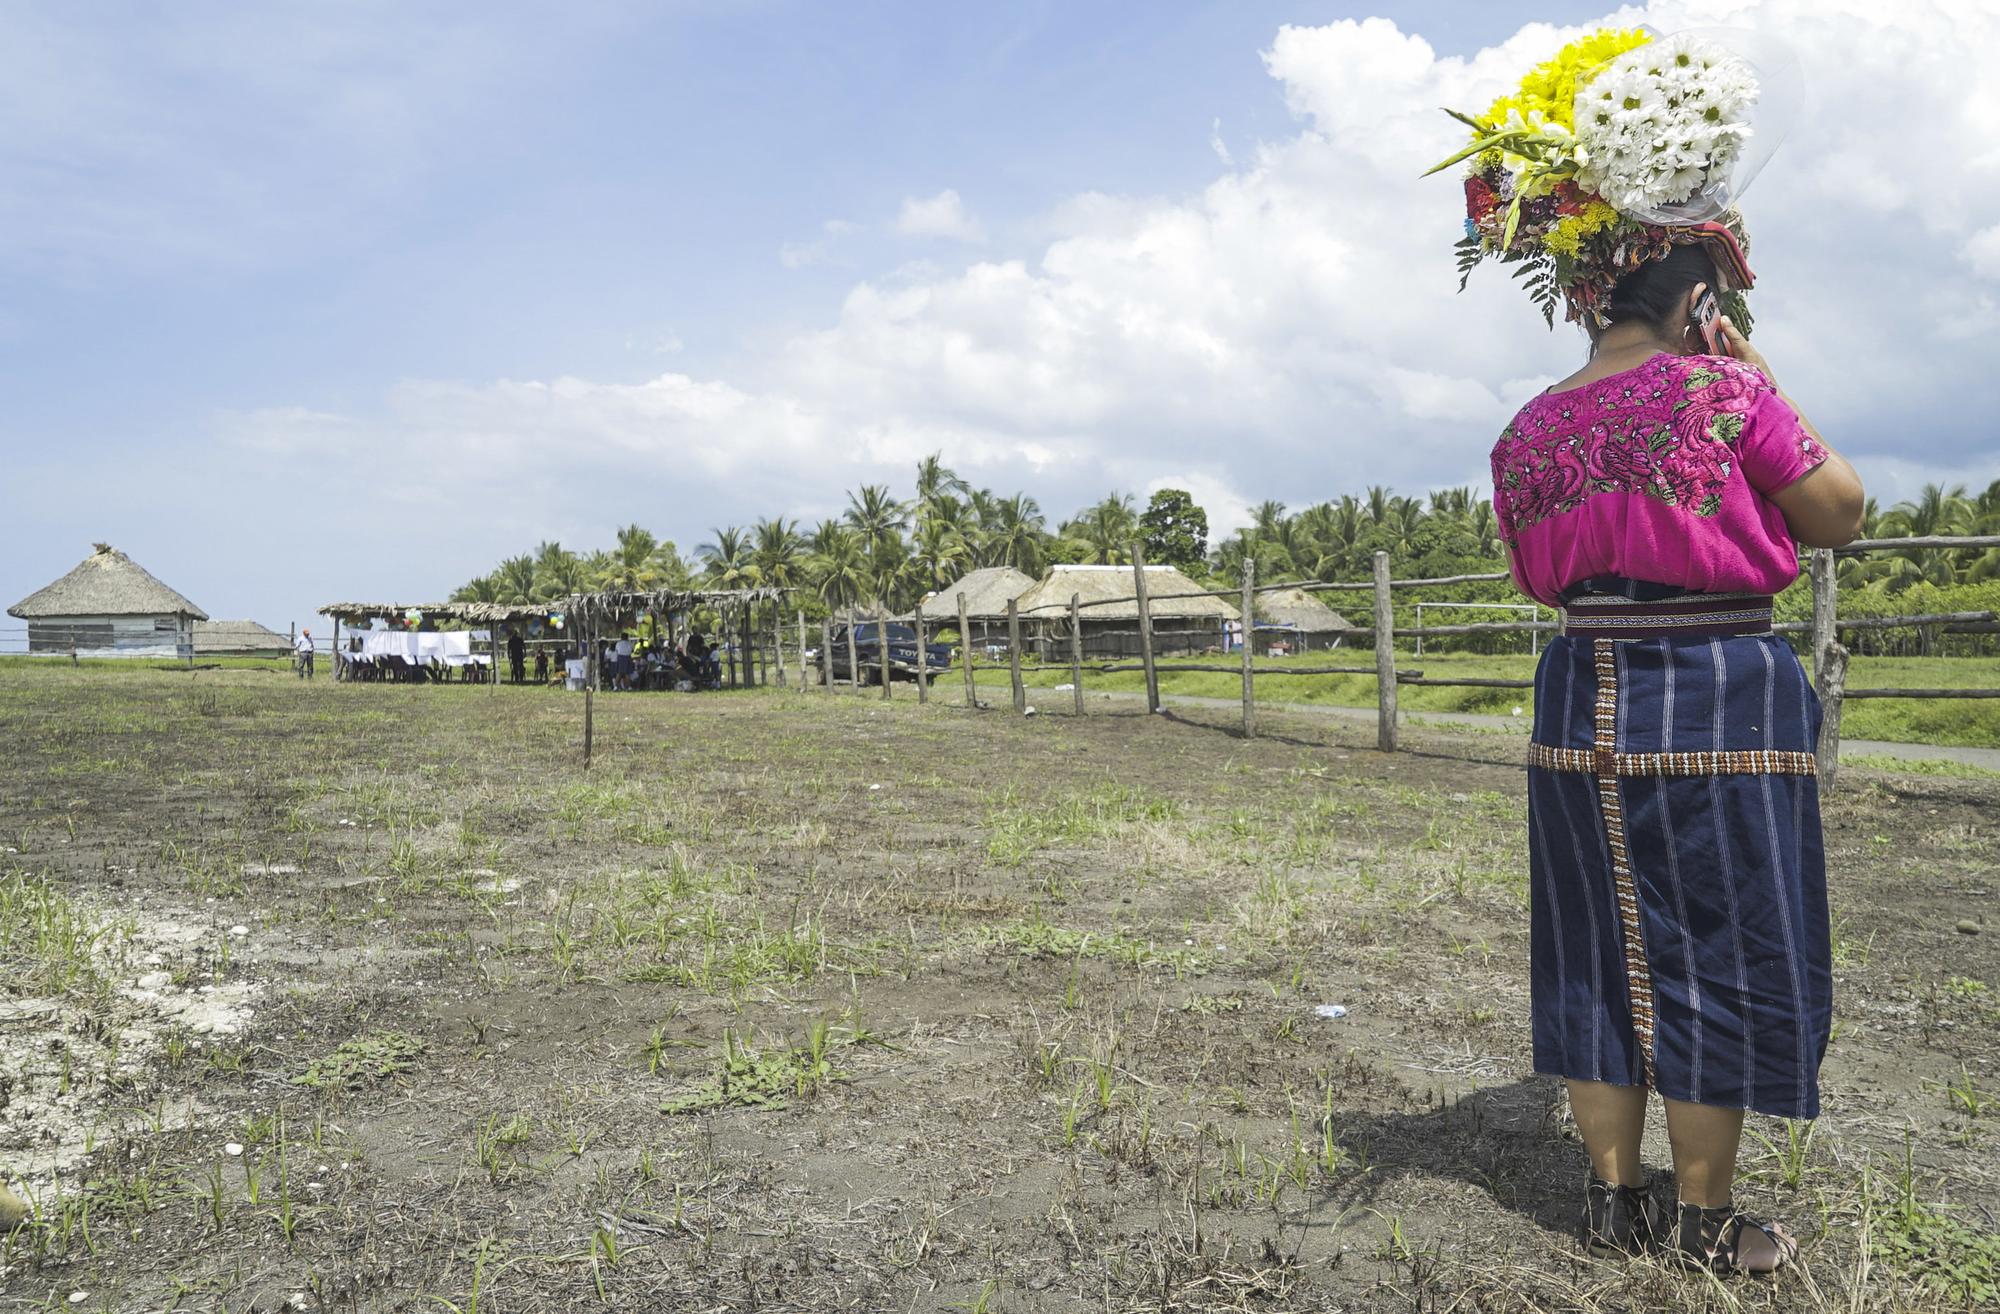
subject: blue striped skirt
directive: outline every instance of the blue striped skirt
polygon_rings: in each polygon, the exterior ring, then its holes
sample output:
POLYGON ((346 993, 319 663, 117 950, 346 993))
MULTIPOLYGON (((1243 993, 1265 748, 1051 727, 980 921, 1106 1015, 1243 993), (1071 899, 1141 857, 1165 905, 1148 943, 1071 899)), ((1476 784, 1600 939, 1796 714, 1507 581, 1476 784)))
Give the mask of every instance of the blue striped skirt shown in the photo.
POLYGON ((1536 1071, 1573 1079, 1650 1087, 1667 1098, 1797 1118, 1819 1114, 1818 1070, 1830 1036, 1830 941, 1818 793, 1812 758, 1820 722, 1819 704, 1790 645, 1773 635, 1705 635, 1628 638, 1562 636, 1551 642, 1538 667, 1529 781, 1533 1050, 1536 1071))

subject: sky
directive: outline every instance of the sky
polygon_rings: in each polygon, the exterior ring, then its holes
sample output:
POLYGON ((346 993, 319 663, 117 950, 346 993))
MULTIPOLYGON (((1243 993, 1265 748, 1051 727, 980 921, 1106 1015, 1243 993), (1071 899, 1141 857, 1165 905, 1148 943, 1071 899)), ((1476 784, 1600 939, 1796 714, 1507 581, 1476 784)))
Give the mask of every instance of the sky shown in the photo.
POLYGON ((1517 404, 1582 361, 1577 330, 1550 331, 1495 266, 1458 294, 1450 253, 1463 212, 1453 179, 1417 176, 1461 137, 1439 106, 1480 107, 1571 36, 1602 21, 1754 30, 1789 47, 1806 74, 1785 141, 1748 194, 1759 342, 1785 387, 1887 506, 1934 480, 1982 486, 2000 476, 2000 79, 2000 0, 1662 0, 1646 5, 1220 0, 1021 0, 983 5, 785 0, 149 5, 66 0, 0 9, 0 601, 21 599, 109 540, 218 618, 252 617, 282 630, 333 599, 431 600, 544 539, 587 551, 635 521, 691 552, 723 525, 836 515, 863 482, 908 489, 916 461, 933 451, 974 483, 1035 496, 1053 523, 1109 492, 1188 488, 1224 534, 1265 498, 1299 507, 1381 483, 1409 492, 1485 481, 1487 448, 1517 404))

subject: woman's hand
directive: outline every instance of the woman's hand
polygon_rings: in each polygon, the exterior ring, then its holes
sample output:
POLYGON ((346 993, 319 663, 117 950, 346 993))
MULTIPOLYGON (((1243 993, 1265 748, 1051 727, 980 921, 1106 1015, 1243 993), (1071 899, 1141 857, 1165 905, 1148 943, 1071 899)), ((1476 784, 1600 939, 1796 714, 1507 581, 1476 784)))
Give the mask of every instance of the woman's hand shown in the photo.
POLYGON ((1727 351, 1731 357, 1757 369, 1776 386, 1774 374, 1766 358, 1733 323, 1728 317, 1724 316, 1719 321, 1727 351))

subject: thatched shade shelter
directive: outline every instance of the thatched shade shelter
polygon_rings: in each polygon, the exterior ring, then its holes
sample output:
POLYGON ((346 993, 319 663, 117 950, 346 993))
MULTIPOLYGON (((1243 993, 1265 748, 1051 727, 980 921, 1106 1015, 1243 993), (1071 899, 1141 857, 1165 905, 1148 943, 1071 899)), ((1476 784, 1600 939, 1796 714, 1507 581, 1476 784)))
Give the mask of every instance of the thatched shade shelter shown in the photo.
POLYGON ((1254 631, 1257 649, 1268 652, 1272 643, 1284 643, 1292 653, 1335 647, 1343 634, 1353 629, 1353 625, 1315 596, 1298 588, 1274 590, 1257 595, 1254 631))
POLYGON ((246 620, 197 621, 194 630, 194 651, 199 656, 290 656, 293 650, 293 642, 287 635, 278 633, 255 621, 246 620))
POLYGON ((1010 565, 976 569, 926 597, 923 604, 927 623, 932 626, 956 626, 959 614, 958 595, 964 594, 966 620, 974 635, 960 636, 968 642, 975 636, 982 639, 997 630, 1004 631, 1008 600, 1017 599, 1035 587, 1035 580, 1010 565))
POLYGON ((98 543, 93 553, 67 574, 8 609, 9 615, 29 622, 29 651, 87 656, 193 657, 195 622, 208 619, 206 612, 109 544, 98 543))
MULTIPOLYGON (((1068 651, 1070 604, 1073 595, 1079 599, 1083 649, 1086 655, 1120 657, 1139 653, 1138 615, 1133 568, 1127 566, 1059 565, 1015 603, 1023 618, 1035 623, 1037 642, 1047 660, 1061 656, 1068 651)), ((1225 623, 1238 619, 1238 609, 1223 599, 1211 595, 1173 566, 1145 567, 1156 653, 1199 652, 1221 645, 1225 623)))

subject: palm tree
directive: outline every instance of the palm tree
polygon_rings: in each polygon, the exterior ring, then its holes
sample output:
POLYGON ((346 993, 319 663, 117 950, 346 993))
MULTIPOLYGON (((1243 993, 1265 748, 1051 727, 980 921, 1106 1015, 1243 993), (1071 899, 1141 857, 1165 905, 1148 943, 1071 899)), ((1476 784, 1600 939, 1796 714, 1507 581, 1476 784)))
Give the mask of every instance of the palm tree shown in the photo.
POLYGON ((520 555, 503 559, 495 574, 499 596, 494 600, 515 603, 528 603, 534 600, 536 578, 535 559, 528 555, 520 555))
POLYGON ((582 560, 555 541, 545 541, 538 544, 534 557, 534 592, 536 601, 551 601, 586 591, 588 581, 582 560))
POLYGON ((602 573, 595 576, 598 587, 617 591, 643 592, 655 587, 658 578, 654 559, 658 541, 651 532, 636 523, 618 529, 616 539, 616 547, 610 552, 602 573))
POLYGON ((927 516, 919 519, 911 541, 911 557, 925 577, 929 589, 941 588, 948 579, 956 578, 969 563, 972 555, 970 547, 957 528, 945 519, 927 516))
POLYGON ((758 583, 769 587, 790 589, 797 586, 803 571, 805 551, 795 524, 781 516, 758 521, 752 530, 751 571, 758 583))
POLYGON ((864 485, 860 490, 849 494, 849 508, 843 518, 861 535, 865 549, 872 555, 881 550, 890 539, 898 537, 907 523, 907 509, 890 495, 885 485, 864 485))
POLYGON ((464 584, 451 595, 451 602, 501 602, 501 586, 496 574, 478 576, 464 584))
POLYGON ((732 526, 711 531, 712 541, 697 548, 697 554, 703 561, 707 579, 721 588, 738 588, 751 584, 751 544, 741 529, 732 526))
POLYGON ((694 572, 686 560, 682 558, 675 544, 670 540, 661 540, 655 547, 651 563, 651 569, 659 587, 682 589, 690 588, 694 581, 694 572))
POLYGON ((968 491, 970 485, 953 471, 941 463, 942 451, 923 457, 919 464, 915 483, 918 505, 927 506, 941 498, 968 491))
POLYGON ((1064 534, 1081 546, 1086 564, 1128 564, 1131 559, 1130 550, 1137 531, 1133 500, 1129 495, 1113 493, 1098 503, 1085 509, 1064 526, 1064 534))
POLYGON ((986 564, 1005 564, 1037 578, 1043 573, 1047 535, 1044 528, 1045 518, 1036 500, 1025 493, 1018 493, 995 503, 992 514, 993 523, 987 539, 990 558, 986 564))
POLYGON ((823 522, 813 537, 812 569, 819 597, 831 610, 853 607, 868 584, 868 564, 859 534, 835 522, 823 522))

